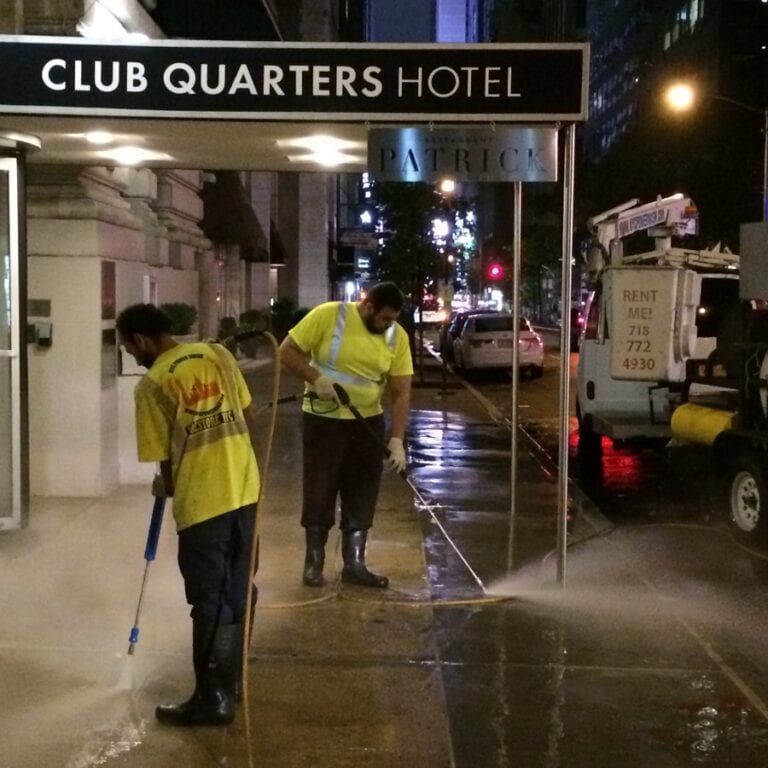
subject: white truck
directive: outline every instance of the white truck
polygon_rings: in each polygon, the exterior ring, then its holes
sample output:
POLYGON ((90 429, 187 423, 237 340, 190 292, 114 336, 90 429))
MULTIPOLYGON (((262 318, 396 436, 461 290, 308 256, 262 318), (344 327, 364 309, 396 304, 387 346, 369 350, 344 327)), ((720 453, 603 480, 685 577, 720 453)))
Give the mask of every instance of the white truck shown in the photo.
POLYGON ((644 438, 670 438, 670 415, 684 388, 690 398, 708 393, 709 385, 695 385, 692 390, 686 384, 686 361, 691 358, 706 358, 715 347, 718 330, 726 313, 738 300, 738 256, 725 249, 693 250, 672 246, 672 238, 695 233, 699 217, 691 199, 676 194, 641 206, 636 199, 591 218, 588 223, 593 239, 588 252, 586 273, 594 288, 587 304, 585 325, 579 345, 576 410, 579 424, 579 457, 586 460, 600 455, 603 435, 617 441, 644 438), (639 232, 654 239, 653 249, 632 255, 624 253, 626 240, 639 232))

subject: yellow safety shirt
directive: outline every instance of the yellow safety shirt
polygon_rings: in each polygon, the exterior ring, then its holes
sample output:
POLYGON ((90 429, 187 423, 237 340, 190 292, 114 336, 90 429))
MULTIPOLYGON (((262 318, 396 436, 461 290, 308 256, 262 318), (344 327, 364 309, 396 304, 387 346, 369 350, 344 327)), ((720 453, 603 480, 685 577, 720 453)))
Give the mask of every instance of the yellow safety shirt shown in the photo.
MULTIPOLYGON (((328 302, 313 308, 288 334, 302 351, 311 355, 310 364, 332 380, 341 384, 348 393, 352 403, 365 418, 383 413, 381 401, 388 377, 413 375, 413 368, 407 332, 396 322, 383 334, 371 333, 364 324, 356 303, 328 302)), ((303 411, 333 418, 350 419, 355 418, 347 407, 330 410, 326 402, 304 398, 303 411)))
POLYGON ((252 398, 234 357, 220 344, 192 343, 178 345, 160 355, 135 389, 136 419, 139 462, 171 461, 174 479, 173 515, 179 530, 257 501, 260 490, 259 473, 244 413, 252 398))

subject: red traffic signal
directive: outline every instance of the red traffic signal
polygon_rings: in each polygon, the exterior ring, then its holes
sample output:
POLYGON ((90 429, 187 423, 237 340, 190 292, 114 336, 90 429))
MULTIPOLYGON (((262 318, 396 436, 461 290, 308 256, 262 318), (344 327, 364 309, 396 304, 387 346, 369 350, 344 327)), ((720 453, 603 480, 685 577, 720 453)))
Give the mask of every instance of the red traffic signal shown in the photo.
POLYGON ((504 275, 504 267, 500 264, 496 262, 490 262, 486 267, 486 276, 488 280, 493 281, 499 281, 503 279, 504 275))

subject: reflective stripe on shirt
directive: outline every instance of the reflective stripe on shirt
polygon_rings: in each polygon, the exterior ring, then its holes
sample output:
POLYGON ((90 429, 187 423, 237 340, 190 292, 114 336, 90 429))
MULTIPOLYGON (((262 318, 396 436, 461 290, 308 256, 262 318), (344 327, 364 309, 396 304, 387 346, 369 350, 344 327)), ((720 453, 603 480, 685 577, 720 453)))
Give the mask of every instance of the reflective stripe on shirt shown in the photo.
MULTIPOLYGON (((386 376, 377 381, 340 371, 336 367, 337 362, 343 340, 349 304, 341 301, 338 306, 335 324, 327 361, 324 365, 313 360, 313 366, 330 377, 338 381, 359 386, 381 386, 386 382, 386 376)), ((384 334, 387 345, 393 352, 396 344, 396 326, 394 322, 384 334)))

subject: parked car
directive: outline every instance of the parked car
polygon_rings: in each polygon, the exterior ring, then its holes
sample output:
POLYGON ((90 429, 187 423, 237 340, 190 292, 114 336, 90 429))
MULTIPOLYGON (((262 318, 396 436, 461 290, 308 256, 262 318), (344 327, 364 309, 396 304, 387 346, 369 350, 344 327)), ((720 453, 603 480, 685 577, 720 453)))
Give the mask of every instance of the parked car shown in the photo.
POLYGON ((579 343, 585 323, 585 318, 581 308, 571 308, 571 315, 570 340, 570 352, 577 352, 579 349, 579 343))
POLYGON ((418 307, 415 307, 413 312, 414 320, 417 325, 422 324, 425 326, 435 326, 446 321, 449 315, 448 311, 444 308, 441 300, 431 296, 425 296, 422 301, 423 323, 418 307))
POLYGON ((497 313, 497 310, 485 309, 472 309, 468 310, 453 310, 448 320, 442 324, 439 336, 439 352, 444 362, 454 363, 453 350, 453 344, 455 340, 461 332, 468 317, 474 314, 488 314, 497 313))
MULTIPOLYGON (((571 316, 571 320, 569 346, 571 352, 579 352, 579 345, 585 323, 585 318, 584 311, 580 308, 571 308, 570 312, 571 316)), ((557 315, 552 322, 554 326, 559 330, 562 326, 562 317, 557 315)))
MULTIPOLYGON (((467 316, 460 332, 453 342, 453 354, 456 367, 462 370, 470 370, 492 368, 511 368, 513 344, 513 315, 505 313, 478 313, 467 316)), ((520 317, 519 364, 521 370, 527 370, 534 379, 542 376, 544 363, 544 346, 541 338, 532 328, 527 318, 520 317)))

